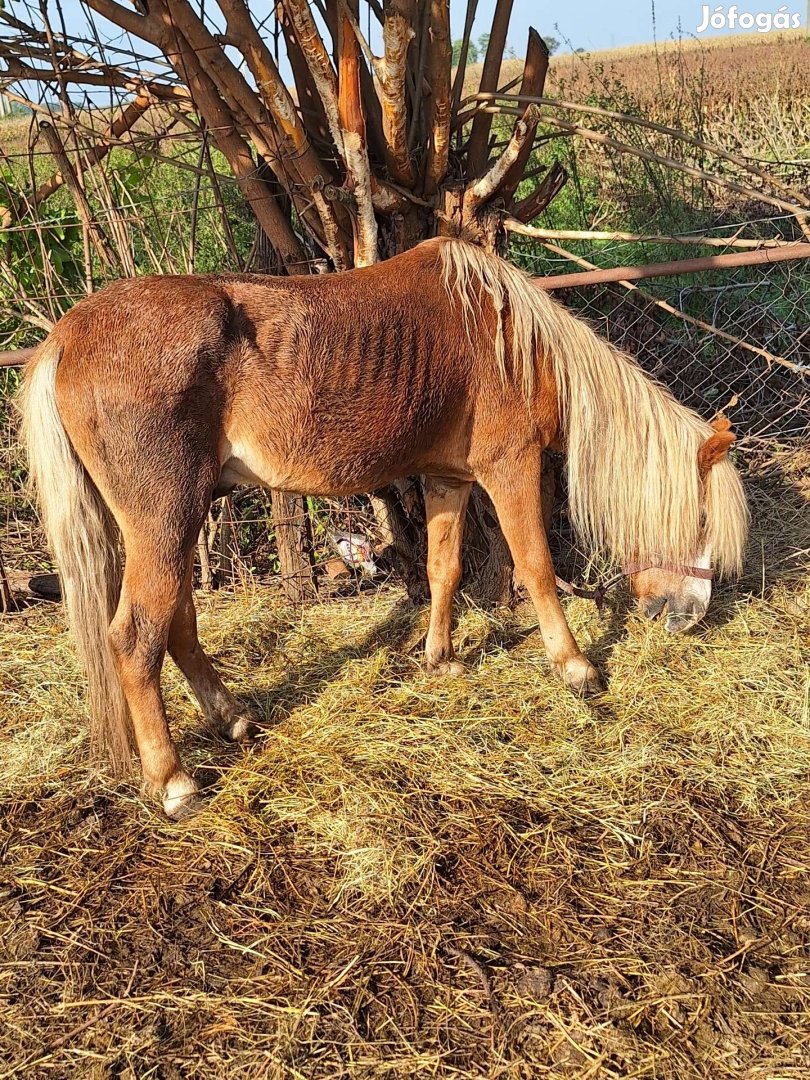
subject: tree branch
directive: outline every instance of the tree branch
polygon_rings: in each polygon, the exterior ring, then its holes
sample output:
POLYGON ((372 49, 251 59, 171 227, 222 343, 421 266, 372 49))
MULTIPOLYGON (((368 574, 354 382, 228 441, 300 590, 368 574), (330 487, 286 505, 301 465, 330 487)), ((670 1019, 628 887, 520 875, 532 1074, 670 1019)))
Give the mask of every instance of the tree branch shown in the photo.
POLYGON ((298 43, 293 26, 286 12, 279 7, 279 17, 288 59, 293 75, 299 111, 307 128, 310 138, 320 151, 323 160, 335 164, 335 150, 323 104, 311 74, 309 67, 298 43))
POLYGON ((307 63, 316 91, 324 109, 331 137, 340 155, 344 157, 344 151, 338 104, 338 87, 336 75, 306 0, 280 0, 281 6, 292 24, 298 44, 307 63))
POLYGON ((451 106, 451 116, 456 118, 460 105, 466 71, 466 67, 470 41, 477 8, 478 0, 467 0, 467 6, 462 41, 456 73, 453 84, 451 106))
POLYGON ((551 202, 563 188, 568 178, 567 170, 558 161, 554 161, 535 191, 513 206, 514 217, 523 222, 531 221, 539 215, 551 202))
POLYGON ((150 40, 146 31, 148 20, 148 16, 141 15, 111 0, 86 0, 88 7, 114 24, 141 39, 150 40))
POLYGON ((531 144, 540 116, 539 106, 530 105, 516 124, 511 138, 501 156, 484 176, 470 184, 465 195, 465 210, 471 210, 491 200, 497 195, 502 184, 519 158, 523 149, 528 145, 531 149, 531 144))
POLYGON ((408 148, 406 94, 407 57, 410 44, 415 35, 413 23, 415 12, 414 0, 392 0, 385 10, 383 30, 384 57, 381 63, 375 67, 379 83, 386 164, 389 172, 394 181, 407 187, 413 187, 415 180, 412 161, 408 148))
MULTIPOLYGON (((717 237, 687 234, 676 235, 640 234, 616 231, 578 230, 552 229, 530 226, 515 218, 507 216, 502 222, 507 231, 533 238, 544 240, 578 240, 592 242, 620 242, 670 244, 697 247, 703 246, 754 250, 790 246, 795 242, 782 239, 754 239, 734 237, 717 237)), ((597 267, 589 265, 588 269, 597 267)))
MULTIPOLYGON (((686 313, 642 289, 630 280, 624 279, 616 283, 683 321, 747 351, 760 356, 769 364, 775 363, 801 375, 805 375, 807 371, 804 367, 736 337, 686 313)), ((586 282, 581 279, 593 279, 596 274, 605 274, 592 263, 557 245, 544 241, 543 246, 577 264, 595 272, 533 279, 536 287, 552 290, 559 288, 575 287, 586 282)), ((664 272, 672 273, 676 272, 677 263, 663 264, 655 269, 670 268, 664 272)), ((793 247, 807 248, 810 256, 810 244, 800 244, 793 247)), ((631 268, 637 271, 651 268, 631 268)), ((623 272, 629 268, 617 268, 623 272)), ((607 272, 612 275, 616 271, 612 270, 607 272)), ((648 273, 640 276, 653 276, 648 273)), ((718 258, 736 258, 722 256, 718 258)))
MULTIPOLYGON (((536 30, 530 26, 523 76, 520 91, 520 95, 542 95, 549 64, 549 52, 545 43, 536 30)), ((526 140, 515 161, 508 171, 501 188, 501 194, 505 204, 510 204, 522 178, 531 154, 534 131, 532 137, 526 140)))
POLYGON ((365 118, 361 97, 359 45, 346 10, 342 7, 338 16, 338 82, 339 90, 338 105, 344 158, 357 208, 357 216, 354 260, 355 266, 367 266, 377 261, 377 227, 372 198, 372 179, 367 150, 365 118))
MULTIPOLYGON (((103 137, 110 140, 98 143, 83 155, 80 165, 82 172, 100 163, 111 151, 123 134, 132 129, 153 102, 142 91, 119 115, 110 125, 109 134, 103 137)), ((39 206, 66 183, 65 176, 61 170, 57 170, 37 187, 32 200, 34 207, 39 206)))
POLYGON ((6 71, 0 71, 0 79, 7 83, 11 81, 56 82, 61 77, 66 84, 93 86, 109 88, 114 87, 137 93, 144 91, 156 99, 183 104, 190 101, 188 90, 183 86, 174 86, 135 76, 108 65, 99 65, 99 70, 94 72, 64 69, 58 72, 52 68, 39 68, 33 67, 16 57, 8 55, 7 50, 0 46, 0 54, 6 62, 6 71))
MULTIPOLYGON (((87 235, 91 238, 101 261, 109 270, 115 266, 116 260, 110 243, 99 223, 95 220, 92 209, 78 180, 77 175, 54 126, 47 122, 41 122, 38 127, 47 144, 65 184, 69 189, 75 204, 77 212, 87 235)), ((91 272, 88 267, 87 275, 91 278, 91 272)))
POLYGON ((303 184, 309 187, 310 196, 317 211, 326 241, 326 249, 338 270, 345 269, 349 264, 346 241, 332 208, 322 194, 323 185, 334 182, 332 172, 319 159, 312 147, 289 92, 281 77, 272 55, 256 29, 245 0, 219 0, 219 5, 226 19, 228 32, 237 42, 256 81, 263 103, 274 120, 287 157, 295 163, 295 168, 303 184))
MULTIPOLYGON (((494 92, 497 88, 502 63, 513 0, 497 0, 492 22, 491 31, 480 84, 479 93, 494 92)), ((474 117, 468 147, 466 177, 471 180, 481 175, 486 169, 488 157, 488 145, 492 119, 490 115, 479 113, 474 117)))
MULTIPOLYGON (((213 139, 226 160, 262 228, 279 255, 280 260, 290 273, 306 273, 308 269, 305 253, 289 221, 265 183, 258 177, 255 163, 247 145, 239 134, 233 115, 226 107, 212 79, 202 68, 195 52, 180 31, 172 27, 171 39, 167 36, 160 44, 173 66, 187 81, 192 99, 204 118, 213 139)), ((151 0, 153 10, 161 0, 151 0)))
POLYGON ((755 165, 748 159, 684 131, 632 114, 567 100, 523 93, 511 94, 504 88, 496 93, 481 93, 474 95, 463 102, 505 100, 522 104, 535 103, 583 113, 634 125, 672 137, 710 153, 715 157, 730 161, 745 171, 765 181, 801 205, 810 208, 810 197, 796 190, 772 173, 755 165))

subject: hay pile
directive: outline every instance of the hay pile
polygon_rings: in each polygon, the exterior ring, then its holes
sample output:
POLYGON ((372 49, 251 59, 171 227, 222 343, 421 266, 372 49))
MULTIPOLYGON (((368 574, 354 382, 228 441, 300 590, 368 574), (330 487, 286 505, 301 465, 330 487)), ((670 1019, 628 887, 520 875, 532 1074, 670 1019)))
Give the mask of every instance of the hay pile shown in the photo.
POLYGON ((609 693, 594 703, 574 699, 548 676, 539 640, 526 613, 493 617, 461 604, 456 638, 471 675, 451 683, 428 676, 418 666, 427 613, 409 609, 395 591, 293 612, 258 592, 205 600, 200 633, 229 681, 273 722, 257 746, 245 756, 209 740, 175 671, 167 663, 167 697, 185 757, 216 782, 210 807, 188 825, 172 826, 141 800, 135 780, 114 786, 94 776, 85 762, 81 687, 58 609, 33 609, 0 627, 0 1077, 160 1077, 515 1077, 785 1078, 810 1076, 810 608, 808 488, 782 470, 753 485, 757 531, 746 581, 719 591, 707 624, 690 638, 672 638, 634 615, 617 594, 601 620, 585 600, 566 602, 574 633, 610 677, 609 693))

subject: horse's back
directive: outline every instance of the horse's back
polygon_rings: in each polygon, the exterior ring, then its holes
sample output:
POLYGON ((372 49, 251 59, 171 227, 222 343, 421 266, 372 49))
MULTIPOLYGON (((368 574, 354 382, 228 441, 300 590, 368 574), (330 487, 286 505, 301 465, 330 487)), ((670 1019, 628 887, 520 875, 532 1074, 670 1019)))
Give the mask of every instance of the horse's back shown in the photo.
POLYGON ((484 397, 492 404, 500 394, 491 365, 477 353, 443 283, 436 243, 429 243, 388 262, 347 274, 294 278, 223 275, 148 277, 117 282, 79 303, 56 327, 63 352, 57 378, 57 400, 67 431, 79 451, 103 459, 104 468, 116 474, 132 469, 136 459, 159 474, 187 467, 230 467, 234 479, 317 493, 367 490, 407 472, 446 467, 449 472, 465 473, 473 415, 484 397))

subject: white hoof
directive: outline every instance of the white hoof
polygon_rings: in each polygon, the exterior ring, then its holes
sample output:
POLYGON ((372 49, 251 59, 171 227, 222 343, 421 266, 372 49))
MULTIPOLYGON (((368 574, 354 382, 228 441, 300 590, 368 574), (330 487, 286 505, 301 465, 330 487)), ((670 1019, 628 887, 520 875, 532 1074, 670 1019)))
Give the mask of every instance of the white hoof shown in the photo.
POLYGON ((193 815, 201 808, 203 801, 200 796, 198 787, 188 774, 181 772, 175 775, 167 784, 163 796, 162 802, 164 811, 169 818, 176 821, 183 820, 193 815))
POLYGON ((251 738, 256 732, 257 727, 256 718, 248 711, 243 711, 232 717, 223 725, 223 733, 225 737, 231 741, 238 742, 242 742, 251 738))

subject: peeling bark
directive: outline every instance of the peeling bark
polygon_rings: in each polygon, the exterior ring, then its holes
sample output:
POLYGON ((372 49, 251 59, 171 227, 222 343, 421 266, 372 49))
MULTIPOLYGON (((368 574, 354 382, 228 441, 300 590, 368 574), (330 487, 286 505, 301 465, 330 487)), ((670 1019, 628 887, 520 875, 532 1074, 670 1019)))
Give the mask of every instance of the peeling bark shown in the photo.
POLYGON ((281 6, 292 24, 298 44, 309 68, 310 74, 323 107, 331 137, 340 155, 344 157, 343 139, 338 106, 338 83, 333 67, 309 7, 308 0, 281 0, 281 6))
POLYGON ((539 107, 530 105, 516 124, 509 142, 501 156, 484 176, 470 184, 465 195, 465 203, 467 211, 472 211, 477 207, 492 200, 499 192, 510 171, 526 148, 530 149, 541 113, 539 107))
POLYGON ((391 177, 399 184, 412 187, 415 180, 413 165, 408 147, 406 81, 408 48, 415 35, 413 24, 414 5, 412 0, 393 0, 386 9, 383 30, 384 59, 375 66, 378 81, 382 112, 382 119, 386 150, 386 164, 391 177))
POLYGON ((372 179, 366 143, 365 119, 361 97, 359 46, 346 12, 341 12, 338 30, 339 77, 339 116, 342 132, 343 152, 350 184, 356 204, 356 228, 354 264, 359 267, 371 265, 378 260, 377 239, 377 226, 372 199, 372 179))

